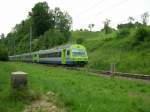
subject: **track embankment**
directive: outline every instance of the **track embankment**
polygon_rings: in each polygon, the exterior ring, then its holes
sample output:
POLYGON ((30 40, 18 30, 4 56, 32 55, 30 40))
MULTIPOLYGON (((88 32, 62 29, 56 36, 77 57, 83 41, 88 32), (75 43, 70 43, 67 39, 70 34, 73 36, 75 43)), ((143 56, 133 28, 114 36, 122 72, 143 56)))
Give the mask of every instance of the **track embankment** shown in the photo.
POLYGON ((76 70, 88 72, 93 73, 96 75, 101 75, 114 77, 113 76, 127 77, 130 78, 139 79, 146 80, 150 80, 150 75, 138 74, 129 73, 119 72, 114 72, 101 70, 89 69, 77 67, 65 67, 68 69, 76 70))

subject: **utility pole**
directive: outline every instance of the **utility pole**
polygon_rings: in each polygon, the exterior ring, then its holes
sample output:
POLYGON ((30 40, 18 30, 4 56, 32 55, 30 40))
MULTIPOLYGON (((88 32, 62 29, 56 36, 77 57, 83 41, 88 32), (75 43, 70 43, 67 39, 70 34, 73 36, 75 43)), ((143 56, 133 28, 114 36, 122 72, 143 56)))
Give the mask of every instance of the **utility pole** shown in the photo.
POLYGON ((30 24, 30 54, 32 51, 32 26, 30 24))
POLYGON ((14 57, 15 55, 15 37, 14 39, 14 57))

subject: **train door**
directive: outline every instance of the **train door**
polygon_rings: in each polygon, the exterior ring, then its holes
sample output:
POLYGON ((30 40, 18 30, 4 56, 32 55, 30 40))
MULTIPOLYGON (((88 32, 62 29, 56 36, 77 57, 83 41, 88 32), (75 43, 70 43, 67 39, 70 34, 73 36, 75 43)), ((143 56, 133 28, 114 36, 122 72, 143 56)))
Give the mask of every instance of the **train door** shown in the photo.
POLYGON ((66 64, 66 49, 62 49, 61 54, 61 62, 62 64, 66 64))
POLYGON ((39 54, 36 54, 36 62, 39 62, 39 54))
POLYGON ((39 62, 39 55, 37 54, 33 54, 32 57, 32 61, 35 62, 39 62))

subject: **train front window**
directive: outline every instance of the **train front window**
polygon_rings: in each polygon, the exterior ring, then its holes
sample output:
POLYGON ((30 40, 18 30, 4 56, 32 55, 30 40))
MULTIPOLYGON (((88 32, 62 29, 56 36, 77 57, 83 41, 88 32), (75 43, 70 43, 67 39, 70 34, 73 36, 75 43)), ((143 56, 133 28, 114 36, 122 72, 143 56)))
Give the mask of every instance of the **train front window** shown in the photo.
POLYGON ((86 56, 86 54, 85 50, 81 49, 73 49, 72 52, 73 56, 86 56))

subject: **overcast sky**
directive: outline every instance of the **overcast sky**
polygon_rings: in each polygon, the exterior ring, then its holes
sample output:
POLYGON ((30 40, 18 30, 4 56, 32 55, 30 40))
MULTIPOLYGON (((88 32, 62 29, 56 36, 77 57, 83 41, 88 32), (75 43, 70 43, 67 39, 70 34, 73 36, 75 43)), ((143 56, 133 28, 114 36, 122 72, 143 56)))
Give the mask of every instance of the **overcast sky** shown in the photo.
MULTIPOLYGON (((103 24, 103 21, 107 18, 111 20, 111 26, 115 27, 118 24, 127 22, 128 17, 131 16, 135 18, 136 20, 140 21, 141 14, 145 12, 149 12, 150 15, 150 0, 44 0, 48 2, 50 8, 53 9, 56 7, 60 7, 62 11, 66 11, 72 16, 73 20, 73 24, 72 29, 74 29, 87 28, 89 23, 93 23, 96 25, 95 26, 94 30, 98 30, 102 28, 103 24)), ((23 20, 27 18, 28 12, 34 7, 35 3, 43 1, 43 0, 1 0, 0 3, 0 34, 2 33, 6 34, 11 31, 15 24, 19 23, 23 20)))

